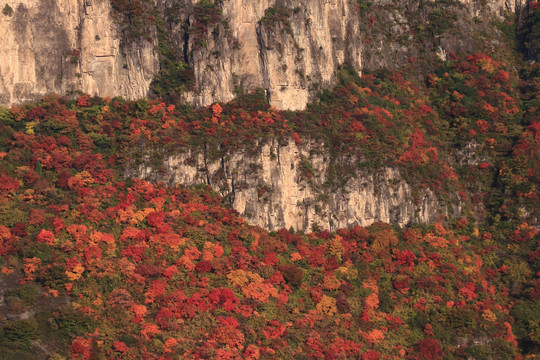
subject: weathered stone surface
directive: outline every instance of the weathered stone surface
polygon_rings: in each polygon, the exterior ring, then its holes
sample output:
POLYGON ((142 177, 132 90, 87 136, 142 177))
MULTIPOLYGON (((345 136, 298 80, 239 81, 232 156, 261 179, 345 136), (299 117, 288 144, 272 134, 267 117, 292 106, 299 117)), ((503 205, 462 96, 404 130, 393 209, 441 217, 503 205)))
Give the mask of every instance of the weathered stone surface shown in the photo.
MULTIPOLYGON (((409 48, 394 39, 400 37, 406 39, 411 37, 412 30, 403 11, 408 10, 412 12, 419 1, 399 2, 400 8, 384 10, 376 16, 382 16, 393 39, 377 34, 368 43, 366 35, 370 26, 369 14, 363 14, 356 1, 345 0, 275 1, 227 0, 223 2, 223 17, 229 20, 230 28, 228 32, 221 31, 218 36, 210 35, 206 47, 197 49, 189 47, 190 61, 194 66, 196 81, 196 91, 184 94, 185 100, 199 106, 205 106, 217 101, 228 101, 235 97, 235 88, 250 90, 258 87, 265 89, 269 102, 276 108, 293 110, 304 109, 308 102, 314 100, 318 91, 335 85, 337 78, 337 69, 345 63, 357 70, 383 68, 396 68, 406 63, 411 56, 418 56, 418 52, 426 49, 409 48), (284 21, 260 21, 269 7, 285 7, 290 10, 290 16, 284 21)), ((499 0, 486 2, 486 6, 482 6, 479 1, 461 0, 466 6, 459 15, 458 26, 462 34, 457 40, 455 36, 441 37, 438 49, 443 57, 446 53, 474 49, 471 23, 475 16, 500 16, 506 11, 516 11, 524 0, 499 0)), ((378 0, 371 3, 393 6, 397 2, 392 0, 378 0)))
MULTIPOLYGON (((417 191, 403 180, 397 169, 387 167, 375 172, 357 170, 352 172, 343 187, 331 188, 327 185, 329 158, 320 143, 312 142, 297 145, 291 140, 282 144, 275 140, 259 146, 256 154, 237 152, 211 162, 203 154, 189 151, 165 158, 165 175, 161 175, 152 168, 144 166, 129 171, 128 175, 173 184, 193 185, 207 182, 222 193, 234 208, 251 223, 273 230, 292 227, 297 230, 309 231, 315 228, 334 229, 357 225, 366 226, 378 221, 402 225, 410 223, 431 223, 442 220, 448 212, 458 212, 457 208, 449 209, 438 201, 434 193, 428 190, 417 191), (308 176, 305 163, 314 171, 308 176)), ((354 166, 356 159, 349 158, 341 161, 348 161, 354 166)))
MULTIPOLYGON (((12 16, 0 14, 0 29, 2 33, 0 37, 0 104, 6 105, 38 100, 48 93, 64 94, 76 91, 102 96, 122 96, 128 99, 136 99, 146 96, 151 82, 158 69, 159 64, 154 49, 155 44, 143 41, 123 43, 116 25, 111 16, 110 2, 106 0, 57 0, 16 0, 8 2, 13 10, 12 16)), ((7 2, 2 0, 0 6, 3 9, 7 2)))
MULTIPOLYGON (((198 106, 208 105, 216 101, 227 101, 233 99, 237 89, 250 90, 263 87, 271 104, 278 109, 303 109, 320 90, 333 86, 337 80, 337 69, 345 63, 359 70, 397 67, 416 55, 420 49, 412 49, 394 39, 381 37, 366 38, 370 25, 369 15, 352 0, 224 0, 219 2, 225 21, 208 27, 203 46, 195 44, 188 27, 193 21, 193 10, 196 0, 159 0, 157 4, 165 23, 171 41, 194 71, 195 85, 193 91, 182 94, 183 100, 198 106), (269 7, 288 9, 289 15, 286 19, 261 21, 269 7), (169 20, 173 8, 175 21, 169 20)), ((136 99, 148 95, 150 84, 159 71, 159 57, 155 49, 158 41, 155 27, 148 26, 146 39, 129 39, 115 22, 109 0, 13 0, 0 0, 0 9, 9 3, 13 10, 12 16, 0 14, 0 104, 6 105, 37 100, 49 92, 61 94, 77 91, 102 96, 121 96, 128 99, 136 99)), ((437 44, 429 44, 443 57, 449 52, 473 46, 466 32, 474 16, 499 16, 505 11, 519 11, 525 0, 499 0, 489 1, 461 0, 466 5, 458 24, 463 31, 460 39, 442 35, 437 44)), ((392 37, 407 39, 411 32, 405 12, 413 12, 419 1, 378 0, 371 3, 387 5, 378 16, 382 16, 392 37)))
POLYGON ((303 109, 319 90, 335 85, 337 67, 346 62, 358 69, 362 68, 362 39, 360 35, 360 18, 354 2, 346 0, 324 0, 276 2, 272 1, 230 0, 223 3, 223 16, 229 19, 230 33, 211 39, 206 47, 192 52, 192 61, 195 66, 198 92, 186 95, 188 99, 198 105, 207 105, 217 100, 231 100, 234 96, 234 90, 236 86, 246 89, 260 87, 266 90, 270 103, 278 109, 303 109), (290 16, 284 21, 260 21, 270 6, 286 6, 290 16), (223 56, 213 56, 217 52, 223 56))

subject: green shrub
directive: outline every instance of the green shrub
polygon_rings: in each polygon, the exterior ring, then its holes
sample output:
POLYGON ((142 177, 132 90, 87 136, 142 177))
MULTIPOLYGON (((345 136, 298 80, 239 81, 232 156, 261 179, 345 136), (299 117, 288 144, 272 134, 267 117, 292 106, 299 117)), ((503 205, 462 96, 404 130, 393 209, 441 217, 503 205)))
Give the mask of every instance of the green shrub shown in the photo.
POLYGON ((37 322, 33 319, 23 319, 25 320, 14 321, 7 324, 2 330, 4 340, 8 342, 15 342, 24 344, 29 345, 31 341, 37 338, 38 334, 38 327, 37 322))
POLYGON ((64 313, 57 314, 54 320, 58 329, 58 334, 65 338, 70 338, 73 336, 81 335, 90 331, 93 330, 93 326, 92 322, 89 318, 84 316, 77 312, 62 312, 64 313))
POLYGON ((10 292, 7 292, 6 295, 11 296, 16 296, 21 300, 27 305, 31 305, 35 304, 39 297, 40 293, 38 286, 33 283, 27 283, 26 285, 20 286, 15 290, 10 292))
POLYGON ((519 339, 520 345, 526 352, 529 352, 536 348, 540 348, 540 321, 538 318, 538 314, 540 314, 540 302, 536 301, 522 301, 513 307, 510 314, 514 319, 513 331, 517 338, 519 339))
POLYGON ((13 10, 9 4, 6 4, 3 9, 2 12, 4 15, 8 16, 12 16, 13 12, 13 10))
POLYGON ((490 359, 490 355, 488 350, 485 346, 479 345, 475 345, 467 348, 465 352, 471 357, 478 360, 486 360, 490 359))

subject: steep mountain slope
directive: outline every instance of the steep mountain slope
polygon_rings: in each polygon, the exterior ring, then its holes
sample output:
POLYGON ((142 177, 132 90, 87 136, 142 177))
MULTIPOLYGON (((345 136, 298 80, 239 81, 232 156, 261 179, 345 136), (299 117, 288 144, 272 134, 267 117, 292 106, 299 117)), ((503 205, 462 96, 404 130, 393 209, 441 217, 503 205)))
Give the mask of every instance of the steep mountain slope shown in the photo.
MULTIPOLYGON (((154 75, 153 91, 170 99, 188 98, 196 104, 214 103, 202 108, 155 99, 128 100, 77 93, 45 96, 37 102, 0 108, 0 357, 11 359, 241 359, 533 359, 540 351, 538 315, 540 308, 539 188, 540 160, 540 67, 538 63, 540 6, 534 1, 520 11, 522 18, 497 12, 509 2, 436 1, 405 2, 317 2, 311 7, 288 8, 289 3, 248 3, 235 15, 262 14, 262 19, 226 24, 237 1, 159 4, 150 8, 146 2, 84 2, 84 8, 114 9, 115 23, 100 23, 112 48, 127 49, 122 60, 150 66, 136 78, 113 55, 104 88, 136 99, 154 75), (360 63, 341 64, 342 46, 355 46, 357 39, 342 34, 360 29, 346 29, 332 40, 332 88, 318 92, 307 81, 297 88, 309 102, 303 111, 278 110, 272 74, 276 61, 294 61, 299 70, 314 59, 307 57, 292 60, 268 43, 275 41, 302 51, 284 38, 300 42, 302 30, 317 44, 332 27, 335 5, 341 4, 342 16, 360 10, 357 26, 370 25, 362 30, 360 63), (227 73, 220 47, 230 56, 230 64, 252 61, 226 30, 236 29, 246 25, 244 37, 263 39, 268 67, 250 84, 248 65, 236 97, 228 102, 213 102, 220 96, 229 99, 227 74, 222 85, 202 72, 227 73), (305 21, 317 10, 325 29, 305 21), (207 95, 202 82, 223 92, 207 95), (123 32, 121 46, 116 43, 115 30, 123 32), (148 56, 156 44, 158 55, 148 56), (133 94, 121 92, 132 85, 133 94)), ((65 5, 58 12, 53 34, 62 48, 73 43, 58 41, 66 16, 76 24, 81 13, 65 5)), ((64 91, 65 82, 39 86, 27 79, 26 101, 46 90, 64 91)), ((77 67, 85 65, 85 53, 71 50, 64 60, 77 67)), ((4 6, 3 17, 21 17, 23 7, 4 6)), ((35 62, 14 58, 5 64, 31 68, 35 62)), ((295 90, 295 75, 283 69, 295 90)))
POLYGON ((1 65, 0 104, 8 105, 37 100, 51 92, 61 94, 80 92, 102 96, 121 96, 128 99, 138 99, 153 93, 176 100, 182 99, 197 106, 232 100, 239 89, 249 91, 263 87, 270 104, 279 109, 301 109, 316 98, 317 92, 336 85, 336 69, 346 63, 359 71, 380 68, 398 69, 412 58, 430 59, 437 52, 441 58, 453 52, 499 46, 498 30, 491 25, 492 20, 503 16, 505 12, 520 14, 525 5, 523 0, 471 1, 446 0, 372 1, 321 0, 299 1, 253 1, 249 0, 201 1, 97 0, 88 1, 70 0, 60 3, 26 0, 4 1, 0 2, 0 23, 4 33, 0 42, 1 65))
MULTIPOLYGON (((538 230, 532 225, 503 219, 497 224, 476 226, 464 218, 448 223, 402 228, 381 223, 330 232, 296 233, 283 229, 273 233, 249 225, 231 209, 223 207, 221 196, 204 185, 189 189, 135 179, 126 181, 121 166, 144 136, 149 142, 171 143, 164 130, 174 128, 185 142, 201 142, 198 119, 189 124, 170 107, 84 97, 72 102, 50 96, 35 107, 15 107, 2 113, 1 131, 0 244, 1 350, 5 359, 124 358, 138 359, 207 358, 248 358, 257 359, 292 358, 433 359, 486 358, 509 359, 538 350, 538 326, 533 320, 538 304, 538 230), (193 124, 194 132, 185 131, 193 124)), ((252 136, 253 129, 241 136, 252 136)))
MULTIPOLYGON (((35 105, 2 109, 0 239, 2 355, 9 359, 42 358, 278 358, 392 358, 429 359, 484 358, 509 359, 538 352, 538 326, 534 320, 538 307, 538 151, 538 66, 532 66, 523 85, 526 107, 513 97, 506 73, 487 55, 475 54, 446 63, 427 79, 432 92, 420 102, 412 85, 396 72, 390 77, 364 76, 348 83, 352 73, 342 73, 343 84, 306 112, 284 113, 269 108, 261 94, 248 95, 231 103, 195 110, 144 100, 136 102, 80 96, 76 101, 52 96, 35 105), (181 153, 182 147, 202 152, 209 159, 227 156, 228 151, 259 152, 260 144, 284 137, 301 147, 317 136, 328 144, 327 153, 364 154, 365 168, 373 172, 389 162, 400 168, 405 180, 440 195, 458 191, 463 205, 458 217, 445 217, 433 224, 401 227, 378 223, 330 232, 319 229, 309 235, 282 229, 274 233, 246 224, 218 193, 203 185, 190 189, 124 177, 127 169, 154 167, 167 179, 164 155, 181 153), (462 157, 456 162, 446 162, 455 145, 462 157), (491 114, 491 123, 476 119, 491 114), (527 124, 518 121, 523 108, 527 124), (430 109, 438 100, 440 113, 430 109), (446 116, 455 109, 461 117, 446 116)), ((299 174, 308 182, 315 177, 316 169, 305 162, 299 174)), ((335 167, 336 181, 349 170, 335 167)), ((329 188, 339 189, 344 184, 328 183, 329 188)))

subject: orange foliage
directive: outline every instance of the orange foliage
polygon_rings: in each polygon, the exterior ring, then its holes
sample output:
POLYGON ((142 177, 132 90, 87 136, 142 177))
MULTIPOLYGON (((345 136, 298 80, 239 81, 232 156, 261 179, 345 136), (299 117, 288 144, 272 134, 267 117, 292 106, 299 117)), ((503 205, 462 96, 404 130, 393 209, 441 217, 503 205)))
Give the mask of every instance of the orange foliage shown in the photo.
POLYGON ((364 306, 366 310, 370 311, 373 310, 377 309, 379 305, 379 299, 377 293, 372 293, 366 297, 364 306))
POLYGON ((436 236, 431 233, 427 233, 423 238, 422 240, 428 244, 434 247, 439 248, 446 248, 450 245, 450 241, 445 238, 440 236, 436 236))
POLYGON ((250 344, 246 349, 243 355, 243 358, 247 360, 258 360, 260 357, 260 350, 256 345, 250 344))
POLYGON ((173 249, 177 249, 181 246, 184 246, 186 242, 186 239, 181 237, 180 235, 173 233, 164 233, 166 234, 162 234, 154 235, 150 237, 150 241, 161 245, 165 245, 168 246, 173 249))
POLYGON ((265 284, 261 282, 251 282, 243 288, 242 292, 246 297, 254 299, 259 301, 265 303, 269 301, 269 297, 271 296, 275 298, 278 296, 278 292, 276 288, 269 284, 265 284))
POLYGON ((379 329, 374 329, 369 332, 363 334, 366 340, 371 344, 376 344, 383 340, 384 340, 385 336, 384 337, 384 332, 379 329))
POLYGON ((155 324, 145 322, 142 326, 143 327, 140 333, 146 340, 149 340, 151 336, 161 333, 157 325, 155 324))
POLYGON ((41 264, 41 260, 36 257, 32 257, 34 258, 25 258, 24 261, 23 270, 26 276, 26 280, 31 281, 35 279, 34 275, 38 268, 41 264))
POLYGON ((323 278, 323 282, 322 285, 324 289, 329 290, 338 290, 341 285, 341 281, 333 274, 328 274, 323 278))
POLYGON ((392 229, 384 229, 373 234, 373 242, 371 245, 372 251, 378 252, 389 249, 391 247, 397 245, 398 241, 397 237, 392 229))
POLYGON ((87 231, 88 230, 86 226, 81 224, 81 225, 74 224, 66 227, 66 231, 76 240, 81 240, 85 239, 87 231))
POLYGON ((327 316, 332 316, 337 313, 336 299, 328 296, 327 295, 323 295, 321 300, 316 306, 317 313, 327 316))
POLYGON ((294 261, 298 261, 303 259, 302 255, 299 252, 295 252, 291 254, 291 260, 294 261))

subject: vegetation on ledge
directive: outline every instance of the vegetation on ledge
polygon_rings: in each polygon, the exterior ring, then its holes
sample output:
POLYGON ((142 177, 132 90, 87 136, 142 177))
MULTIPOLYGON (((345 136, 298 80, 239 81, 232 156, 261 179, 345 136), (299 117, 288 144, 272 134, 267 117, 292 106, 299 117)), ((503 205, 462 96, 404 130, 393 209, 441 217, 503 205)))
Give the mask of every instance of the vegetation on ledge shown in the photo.
MULTIPOLYGON (((419 82, 413 63, 401 72, 379 72, 360 76, 346 68, 340 69, 340 84, 302 112, 281 112, 268 105, 261 91, 245 95, 231 102, 197 110, 145 99, 134 102, 83 95, 75 100, 50 95, 37 104, 0 108, 0 299, 0 353, 4 359, 174 359, 294 359, 533 359, 540 351, 539 321, 540 273, 538 178, 540 171, 540 65, 531 63, 519 74, 506 62, 483 53, 450 56, 419 82), (254 148, 267 139, 292 137, 299 146, 313 139, 322 140, 334 160, 346 155, 358 159, 356 166, 375 170, 388 164, 400 168, 405 179, 420 188, 429 188, 443 197, 458 193, 464 217, 442 219, 439 223, 400 227, 384 224, 305 234, 286 230, 271 232, 247 224, 215 191, 204 185, 189 188, 124 178, 125 168, 151 159, 157 169, 165 155, 189 147, 216 156, 254 148)), ((315 171, 308 159, 302 159, 302 173, 309 178, 315 171)), ((212 2, 205 2, 211 11, 210 21, 220 21, 212 2)), ((334 169, 337 185, 348 169, 334 169)))
MULTIPOLYGON (((37 105, 17 106, 0 111, 0 267, 4 298, 0 323, 1 352, 6 359, 32 357, 73 358, 293 358, 432 359, 491 358, 511 359, 539 351, 538 324, 533 321, 539 298, 539 265, 538 230, 533 216, 521 217, 509 210, 525 206, 531 214, 537 214, 538 100, 529 94, 523 108, 510 74, 487 55, 475 54, 447 62, 418 88, 399 73, 357 76, 345 70, 341 74, 342 84, 304 112, 280 112, 268 106, 260 92, 201 110, 179 108, 157 101, 128 102, 82 96, 74 102, 50 95, 37 105), (384 224, 305 234, 281 230, 273 234, 245 223, 233 210, 222 206, 222 199, 208 187, 182 188, 123 177, 123 168, 136 154, 153 148, 171 151, 179 146, 197 147, 204 143, 230 151, 272 136, 292 136, 298 144, 310 137, 323 137, 330 151, 362 155, 369 164, 378 158, 410 170, 422 186, 459 188, 473 203, 492 198, 484 190, 500 196, 487 206, 489 222, 475 224, 464 218, 403 229, 384 224), (451 163, 452 148, 476 143, 475 156, 488 159, 484 162, 451 163), (476 189, 469 183, 474 176, 474 184, 496 187, 476 189)), ((533 66, 522 80, 523 94, 537 89, 537 68, 533 66)))

